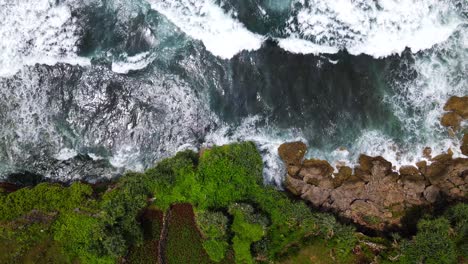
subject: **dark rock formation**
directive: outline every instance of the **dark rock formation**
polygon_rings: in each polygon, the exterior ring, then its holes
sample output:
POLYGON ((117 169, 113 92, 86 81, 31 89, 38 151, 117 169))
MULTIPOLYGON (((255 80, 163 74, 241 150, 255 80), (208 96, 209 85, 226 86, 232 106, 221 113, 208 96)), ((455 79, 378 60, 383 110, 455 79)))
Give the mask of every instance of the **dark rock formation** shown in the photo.
POLYGON ((296 142, 283 144, 280 148, 280 156, 285 159, 288 171, 284 184, 286 189, 317 207, 337 212, 341 216, 349 219, 362 226, 377 230, 382 230, 401 226, 401 220, 408 210, 414 207, 433 204, 441 198, 456 200, 467 198, 468 188, 468 159, 453 159, 451 154, 444 154, 434 157, 429 165, 425 162, 418 163, 418 167, 410 166, 402 166, 398 172, 392 171, 392 164, 381 157, 370 157, 362 154, 359 159, 359 164, 354 170, 349 167, 341 166, 335 174, 332 167, 327 161, 319 160, 306 160, 298 164, 297 162, 302 159, 304 151, 304 145, 296 142))

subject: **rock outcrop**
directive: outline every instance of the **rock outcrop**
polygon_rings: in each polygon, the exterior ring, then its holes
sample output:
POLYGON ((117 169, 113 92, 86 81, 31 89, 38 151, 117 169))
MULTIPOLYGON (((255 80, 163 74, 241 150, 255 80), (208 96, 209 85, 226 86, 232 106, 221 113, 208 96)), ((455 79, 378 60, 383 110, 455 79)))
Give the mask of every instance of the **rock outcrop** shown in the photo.
POLYGON ((455 130, 458 130, 462 121, 468 118, 468 96, 460 97, 454 96, 449 99, 443 109, 448 112, 442 116, 441 123, 443 126, 450 127, 455 130))
POLYGON ((359 165, 353 169, 342 165, 335 173, 333 168, 327 161, 311 159, 302 161, 305 151, 304 143, 294 142, 283 144, 280 148, 280 155, 285 161, 287 168, 287 174, 284 184, 286 189, 317 207, 337 212, 341 216, 347 218, 360 225, 377 230, 400 226, 402 218, 411 207, 432 204, 441 198, 454 200, 467 198, 468 190, 468 159, 458 158, 453 159, 451 154, 445 154, 433 157, 429 166, 426 162, 418 163, 418 167, 410 166, 402 166, 398 172, 392 170, 392 164, 383 158, 361 155, 359 159, 359 165))

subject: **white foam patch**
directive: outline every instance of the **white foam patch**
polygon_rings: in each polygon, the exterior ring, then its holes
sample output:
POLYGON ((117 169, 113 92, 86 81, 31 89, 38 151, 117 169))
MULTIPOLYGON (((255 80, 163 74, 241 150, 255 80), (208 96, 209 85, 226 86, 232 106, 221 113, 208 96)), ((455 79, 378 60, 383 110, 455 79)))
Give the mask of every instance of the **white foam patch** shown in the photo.
MULTIPOLYGON (((425 146, 431 147, 436 154, 446 151, 450 148, 455 154, 455 156, 460 156, 460 134, 450 137, 447 128, 441 126, 440 121, 441 117, 444 112, 443 108, 448 99, 452 96, 464 96, 468 94, 468 79, 466 74, 468 71, 468 54, 467 49, 468 29, 468 25, 460 28, 449 40, 434 47, 432 50, 424 52, 415 56, 415 61, 413 65, 409 65, 417 74, 417 78, 410 81, 403 80, 395 84, 395 96, 384 98, 393 108, 395 114, 402 124, 404 124, 405 134, 413 137, 421 146, 418 152, 425 146)), ((466 123, 462 123, 462 127, 467 127, 466 123)))
POLYGON ((58 160, 68 160, 72 158, 73 158, 78 155, 77 151, 73 149, 66 148, 62 148, 59 153, 56 154, 54 158, 56 158, 58 160))
POLYGON ((264 38, 247 30, 242 23, 234 19, 212 0, 150 0, 152 8, 165 16, 184 32, 193 38, 202 41, 208 51, 215 55, 224 59, 232 58, 236 54, 244 50, 256 50, 260 48, 263 42, 264 38))
MULTIPOLYGON (((297 0, 296 5, 300 8, 290 19, 287 31, 292 38, 298 38, 311 41, 316 44, 326 45, 338 48, 345 48, 352 54, 359 54, 363 53, 377 57, 382 57, 401 52, 408 46, 414 52, 430 48, 434 45, 445 41, 464 21, 456 11, 454 6, 446 1, 432 0, 404 0, 383 0, 379 1, 359 0, 337 0, 333 1, 317 0, 308 1, 306 4, 304 0, 297 0)), ((298 50, 303 49, 299 45, 298 50)))
POLYGON ((114 154, 109 160, 111 165, 117 168, 125 168, 129 170, 138 171, 143 171, 144 167, 140 161, 141 157, 140 156, 140 152, 136 146, 130 145, 123 145, 119 146, 118 150, 114 152, 114 154))
POLYGON ((13 75, 26 65, 33 65, 37 63, 52 65, 61 62, 72 64, 89 65, 90 61, 85 58, 81 58, 76 55, 77 48, 76 45, 79 39, 78 29, 76 25, 76 21, 72 18, 70 8, 64 4, 57 4, 56 1, 48 0, 24 0, 20 1, 0 0, 0 16, 1 20, 0 33, 0 77, 8 77, 13 75))
POLYGON ((130 72, 130 71, 134 71, 141 70, 145 68, 154 61, 155 57, 156 57, 154 53, 150 52, 142 52, 144 53, 137 54, 133 56, 128 56, 124 54, 120 56, 119 60, 115 61, 112 62, 112 71, 118 73, 122 74, 126 74, 130 72))
POLYGON ((322 45, 315 44, 309 41, 297 38, 287 38, 285 39, 279 39, 279 46, 283 49, 296 54, 325 54, 323 53, 329 54, 333 54, 338 52, 339 48, 322 45))

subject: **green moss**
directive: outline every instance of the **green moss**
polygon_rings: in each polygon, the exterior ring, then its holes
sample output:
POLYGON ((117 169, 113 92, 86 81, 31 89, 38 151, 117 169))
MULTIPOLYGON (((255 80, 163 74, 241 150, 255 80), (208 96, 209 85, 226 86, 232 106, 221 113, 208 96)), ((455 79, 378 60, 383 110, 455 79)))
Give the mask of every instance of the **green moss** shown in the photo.
MULTIPOLYGON (((394 242, 376 241, 356 236, 354 228, 338 223, 332 215, 312 211, 304 202, 290 199, 285 193, 262 184, 262 160, 253 143, 239 143, 205 150, 201 156, 191 151, 180 152, 176 156, 162 161, 144 173, 128 173, 115 182, 100 186, 96 192, 87 184, 75 183, 68 187, 55 184, 43 183, 31 188, 24 188, 9 194, 0 194, 0 263, 52 262, 57 263, 113 263, 122 258, 131 263, 152 263, 157 257, 160 236, 165 238, 166 247, 161 249, 168 263, 236 263, 272 262, 281 259, 294 260, 298 263, 312 259, 318 263, 326 263, 327 255, 336 263, 352 263, 358 260, 352 250, 357 246, 361 248, 362 261, 376 258, 384 263, 398 261, 397 256, 403 254, 399 261, 403 263, 423 262, 428 263, 451 263, 459 256, 466 256, 468 236, 468 206, 463 204, 453 207, 440 219, 427 219, 418 223, 419 233, 411 240, 394 242), (364 244, 363 240, 382 244, 389 248, 382 252, 375 252, 364 244), (162 235, 163 212, 169 213, 166 236, 162 235), (189 203, 190 209, 180 211, 173 209, 175 203, 189 203), (146 218, 146 212, 158 212, 156 218, 146 218), (197 222, 195 222, 191 206, 197 211, 197 222), (295 254, 299 254, 297 258, 289 258, 295 254)), ((378 223, 375 219, 369 218, 370 223, 378 223)))

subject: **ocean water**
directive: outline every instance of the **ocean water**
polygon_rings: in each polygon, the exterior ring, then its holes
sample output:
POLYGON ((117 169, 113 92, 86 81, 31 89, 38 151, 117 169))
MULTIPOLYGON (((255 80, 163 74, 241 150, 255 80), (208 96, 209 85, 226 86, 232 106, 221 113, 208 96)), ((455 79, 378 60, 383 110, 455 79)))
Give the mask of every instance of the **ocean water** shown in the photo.
POLYGON ((0 0, 0 179, 12 174, 32 172, 59 180, 92 179, 117 176, 127 170, 141 171, 163 158, 185 149, 195 149, 249 139, 256 143, 263 157, 265 182, 280 186, 284 175, 284 169, 277 155, 277 147, 286 141, 301 140, 309 144, 308 156, 353 165, 360 153, 383 156, 397 166, 414 163, 422 159, 422 149, 431 147, 435 155, 451 148, 458 157, 461 132, 452 137, 439 123, 446 100, 452 95, 468 95, 468 2, 460 0, 131 0, 0 0))

